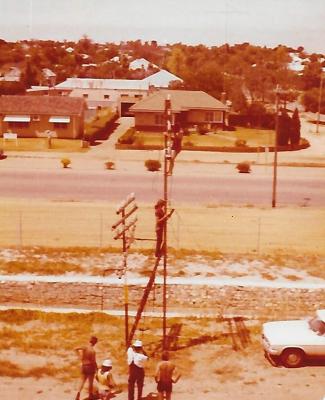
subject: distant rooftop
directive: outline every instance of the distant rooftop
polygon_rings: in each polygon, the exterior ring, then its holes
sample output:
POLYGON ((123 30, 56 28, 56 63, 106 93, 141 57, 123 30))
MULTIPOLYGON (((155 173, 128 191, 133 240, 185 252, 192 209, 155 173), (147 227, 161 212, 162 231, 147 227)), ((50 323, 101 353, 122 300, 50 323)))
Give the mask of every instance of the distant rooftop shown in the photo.
POLYGON ((85 89, 101 89, 132 90, 148 90, 149 86, 148 82, 141 80, 117 79, 107 79, 85 78, 68 78, 67 80, 55 86, 56 88, 65 89, 78 89, 76 88, 85 89))

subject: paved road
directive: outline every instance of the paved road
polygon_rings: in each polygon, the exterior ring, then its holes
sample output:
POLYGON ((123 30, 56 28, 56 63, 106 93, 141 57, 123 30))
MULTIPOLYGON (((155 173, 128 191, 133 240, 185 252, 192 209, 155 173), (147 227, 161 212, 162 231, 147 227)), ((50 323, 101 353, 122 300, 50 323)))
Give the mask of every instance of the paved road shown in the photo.
MULTIPOLYGON (((101 201, 118 202, 134 191, 139 202, 152 202, 162 195, 163 174, 137 171, 109 171, 101 170, 97 171, 75 170, 11 170, 1 170, 0 177, 0 198, 11 198, 42 199, 66 201, 101 201)), ((263 167, 254 167, 255 173, 247 174, 239 174, 234 171, 234 166, 225 166, 220 173, 193 175, 189 174, 175 175, 169 180, 169 196, 172 201, 188 203, 201 203, 245 205, 250 204, 267 205, 271 204, 272 190, 272 173, 262 173, 263 167)), ((277 205, 298 205, 325 206, 325 173, 301 174, 301 168, 292 168, 290 173, 282 173, 279 167, 277 193, 277 205)))

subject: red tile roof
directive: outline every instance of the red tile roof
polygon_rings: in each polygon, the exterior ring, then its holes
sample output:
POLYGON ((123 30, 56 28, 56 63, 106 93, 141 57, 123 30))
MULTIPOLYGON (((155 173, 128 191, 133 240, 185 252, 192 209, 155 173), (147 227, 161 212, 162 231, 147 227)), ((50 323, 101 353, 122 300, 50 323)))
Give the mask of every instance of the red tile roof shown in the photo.
POLYGON ((171 108, 173 112, 187 111, 191 109, 204 110, 228 110, 227 106, 210 95, 202 91, 171 90, 160 90, 160 91, 140 101, 131 107, 129 111, 142 112, 162 112, 165 108, 165 101, 168 95, 170 95, 171 103, 171 108))
POLYGON ((85 100, 82 98, 78 98, 63 96, 27 96, 29 95, 21 96, 16 96, 4 95, 0 97, 0 114, 13 114, 17 115, 24 114, 35 114, 58 115, 80 115, 85 107, 85 100))

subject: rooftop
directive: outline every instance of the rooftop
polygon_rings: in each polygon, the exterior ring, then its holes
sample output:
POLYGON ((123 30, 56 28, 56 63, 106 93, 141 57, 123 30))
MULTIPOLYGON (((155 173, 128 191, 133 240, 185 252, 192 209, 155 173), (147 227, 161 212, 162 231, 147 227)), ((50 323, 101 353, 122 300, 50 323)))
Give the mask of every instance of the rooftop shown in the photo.
POLYGON ((83 98, 76 98, 64 96, 65 97, 59 96, 17 96, 5 95, 0 97, 0 113, 5 114, 13 114, 17 115, 26 114, 43 114, 70 115, 74 114, 77 115, 81 114, 85 107, 85 102, 83 98))
POLYGON ((117 79, 107 79, 85 78, 68 78, 67 80, 55 86, 57 88, 64 89, 62 88, 77 89, 77 88, 84 89, 95 89, 128 90, 148 90, 148 82, 141 80, 117 79))
POLYGON ((165 101, 168 95, 170 96, 171 104, 171 108, 173 112, 185 111, 191 109, 218 110, 227 110, 227 106, 210 95, 202 91, 169 90, 163 89, 137 103, 129 109, 133 111, 155 111, 162 112, 165 108, 165 101))

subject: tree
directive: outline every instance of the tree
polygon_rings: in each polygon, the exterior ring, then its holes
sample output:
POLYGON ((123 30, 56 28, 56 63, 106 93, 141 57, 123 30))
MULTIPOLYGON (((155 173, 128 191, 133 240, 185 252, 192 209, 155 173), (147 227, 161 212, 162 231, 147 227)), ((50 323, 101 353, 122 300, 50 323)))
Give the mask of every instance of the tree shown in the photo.
POLYGON ((278 145, 281 146, 287 146, 289 141, 291 128, 291 119, 285 109, 282 109, 281 114, 278 118, 278 145))
MULTIPOLYGON (((315 113, 318 112, 319 104, 319 102, 320 88, 312 88, 304 93, 302 98, 302 102, 306 110, 306 111, 310 111, 315 113)), ((325 96, 323 95, 321 99, 320 107, 320 111, 323 115, 325 112, 325 96)))
POLYGON ((32 66, 30 61, 29 60, 26 64, 26 66, 25 70, 22 74, 20 79, 20 83, 21 81, 25 87, 25 88, 29 88, 34 85, 37 85, 38 83, 37 77, 37 73, 36 69, 32 66))
POLYGON ((296 107, 295 109, 291 119, 290 139, 291 146, 292 145, 298 145, 300 141, 300 131, 301 125, 299 117, 298 109, 296 107))

